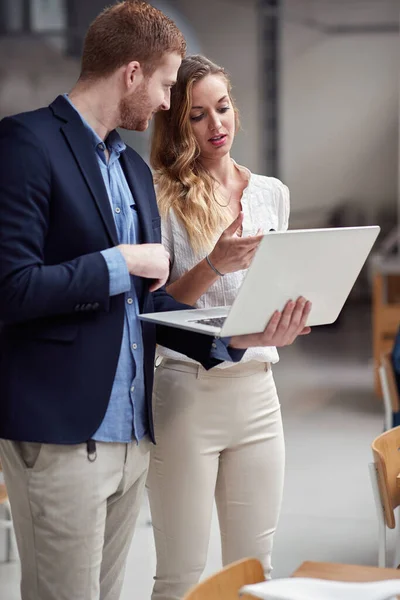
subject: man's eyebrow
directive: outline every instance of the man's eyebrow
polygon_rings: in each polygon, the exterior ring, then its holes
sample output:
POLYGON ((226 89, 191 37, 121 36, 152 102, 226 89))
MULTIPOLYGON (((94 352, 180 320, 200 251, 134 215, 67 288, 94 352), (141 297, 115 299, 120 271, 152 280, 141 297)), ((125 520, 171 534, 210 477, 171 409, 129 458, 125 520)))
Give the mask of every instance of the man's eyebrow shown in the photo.
MULTIPOLYGON (((229 96, 225 95, 220 99, 218 100, 218 104, 228 99, 228 97, 229 96)), ((192 106, 191 109, 202 109, 205 107, 199 106, 192 106)))

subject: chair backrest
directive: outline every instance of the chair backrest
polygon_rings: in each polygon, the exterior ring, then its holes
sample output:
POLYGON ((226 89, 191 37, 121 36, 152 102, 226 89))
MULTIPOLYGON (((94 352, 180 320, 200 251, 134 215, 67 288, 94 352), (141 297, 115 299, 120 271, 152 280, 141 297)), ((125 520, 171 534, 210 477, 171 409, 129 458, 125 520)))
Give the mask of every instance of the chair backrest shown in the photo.
MULTIPOLYGON (((8 501, 8 496, 5 484, 4 483, 0 481, 0 505, 3 504, 8 501)), ((2 468, 1 461, 0 462, 0 473, 2 472, 2 468)))
POLYGON ((384 511, 386 525, 393 530, 395 527, 395 520, 394 509, 400 505, 400 427, 396 427, 385 432, 376 438, 372 444, 372 450, 378 478, 378 483, 380 495, 384 511))
POLYGON ((398 388, 392 362, 392 355, 391 351, 386 353, 382 354, 381 361, 382 367, 384 368, 385 372, 388 389, 392 410, 394 412, 398 412, 400 409, 400 401, 398 388))
MULTIPOLYGON (((239 591, 244 585, 261 582, 265 580, 263 568, 259 560, 250 558, 244 559, 227 566, 215 574, 201 582, 189 591, 183 600, 239 600, 239 591)), ((254 598, 246 595, 240 597, 243 600, 254 598)))

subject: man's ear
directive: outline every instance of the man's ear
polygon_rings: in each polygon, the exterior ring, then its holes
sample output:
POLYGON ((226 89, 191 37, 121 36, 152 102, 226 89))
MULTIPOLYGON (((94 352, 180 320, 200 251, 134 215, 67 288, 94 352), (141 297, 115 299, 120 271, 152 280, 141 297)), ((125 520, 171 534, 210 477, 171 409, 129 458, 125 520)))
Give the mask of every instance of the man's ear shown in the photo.
POLYGON ((143 78, 143 72, 140 63, 137 61, 132 61, 124 67, 124 82, 127 89, 131 91, 135 88, 142 82, 143 78))

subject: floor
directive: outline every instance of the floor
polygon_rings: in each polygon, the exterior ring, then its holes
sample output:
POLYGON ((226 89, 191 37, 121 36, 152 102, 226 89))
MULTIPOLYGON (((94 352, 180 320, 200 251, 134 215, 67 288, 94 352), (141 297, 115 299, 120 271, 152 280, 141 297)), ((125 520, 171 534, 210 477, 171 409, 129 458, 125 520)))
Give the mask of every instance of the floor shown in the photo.
MULTIPOLYGON (((370 441, 382 431, 383 422, 382 407, 373 395, 370 312, 367 306, 346 308, 338 325, 315 329, 310 336, 298 340, 294 346, 280 350, 281 362, 273 369, 282 404, 287 448, 286 487, 279 528, 275 539, 274 560, 274 577, 288 576, 304 559, 330 561, 373 565, 377 563, 377 534, 375 513, 369 479, 370 441)), ((128 562, 125 583, 121 600, 149 600, 155 564, 154 551, 147 503, 144 501, 128 562)), ((0 564, 0 599, 5 600, 18 600, 18 563, 0 564)), ((215 517, 213 524, 206 575, 220 567, 220 558, 217 521, 215 517)))

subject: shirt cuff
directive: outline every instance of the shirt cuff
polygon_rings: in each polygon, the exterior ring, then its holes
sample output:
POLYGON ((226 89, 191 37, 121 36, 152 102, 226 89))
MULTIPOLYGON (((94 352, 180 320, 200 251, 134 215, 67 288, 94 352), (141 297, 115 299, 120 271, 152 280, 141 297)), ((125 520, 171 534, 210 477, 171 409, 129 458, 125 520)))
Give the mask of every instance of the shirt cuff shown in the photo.
POLYGON ((235 362, 239 362, 242 358, 246 351, 242 349, 238 349, 230 348, 229 346, 231 339, 229 336, 224 338, 214 338, 213 345, 212 343, 211 357, 218 360, 224 361, 235 362))
POLYGON ((129 272, 124 258, 118 248, 115 247, 100 251, 107 265, 109 273, 109 292, 110 296, 118 295, 127 292, 131 289, 131 281, 129 272))

